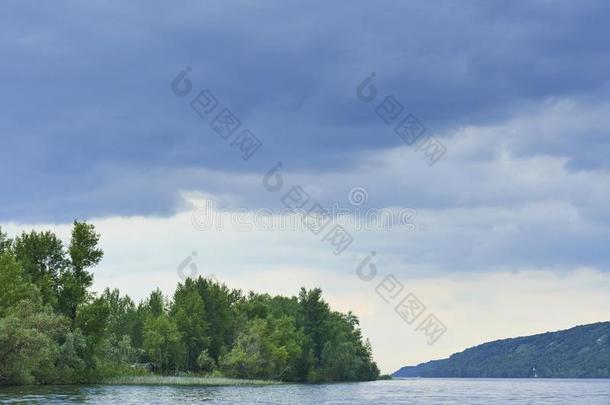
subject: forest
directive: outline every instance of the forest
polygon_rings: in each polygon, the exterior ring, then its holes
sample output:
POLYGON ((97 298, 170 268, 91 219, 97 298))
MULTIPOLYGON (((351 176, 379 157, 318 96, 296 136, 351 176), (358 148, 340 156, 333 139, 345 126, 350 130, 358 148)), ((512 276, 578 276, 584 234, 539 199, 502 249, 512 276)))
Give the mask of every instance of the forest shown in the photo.
POLYGON ((483 378, 610 378, 610 321, 578 326, 565 330, 515 338, 504 339, 482 344, 454 354, 446 359, 436 360, 410 367, 403 367, 392 375, 399 377, 483 378))
POLYGON ((0 384, 72 384, 98 382, 114 376, 147 374, 217 376, 245 379, 263 379, 296 382, 323 382, 375 380, 380 373, 373 359, 370 343, 363 338, 357 317, 351 312, 345 314, 333 311, 323 299, 321 289, 301 289, 297 296, 285 297, 231 289, 216 280, 200 277, 179 282, 172 297, 165 297, 158 288, 138 303, 116 289, 106 289, 99 294, 92 291, 93 271, 103 258, 99 235, 91 223, 74 221, 70 239, 66 244, 53 233, 32 231, 11 238, 0 230, 0 384))

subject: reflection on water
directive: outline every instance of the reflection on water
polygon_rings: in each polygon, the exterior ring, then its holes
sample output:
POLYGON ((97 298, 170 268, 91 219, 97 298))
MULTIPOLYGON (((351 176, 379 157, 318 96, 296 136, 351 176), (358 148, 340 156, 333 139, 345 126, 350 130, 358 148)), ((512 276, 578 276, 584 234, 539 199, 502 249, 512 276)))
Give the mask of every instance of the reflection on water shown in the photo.
POLYGON ((319 404, 475 404, 593 404, 610 405, 610 380, 554 380, 538 379, 534 380, 488 379, 405 379, 399 380, 362 383, 316 385, 285 385, 246 387, 141 386, 48 386, 0 387, 0 403, 42 403, 46 404, 81 403, 127 404, 190 403, 283 404, 287 403, 300 405, 319 404))

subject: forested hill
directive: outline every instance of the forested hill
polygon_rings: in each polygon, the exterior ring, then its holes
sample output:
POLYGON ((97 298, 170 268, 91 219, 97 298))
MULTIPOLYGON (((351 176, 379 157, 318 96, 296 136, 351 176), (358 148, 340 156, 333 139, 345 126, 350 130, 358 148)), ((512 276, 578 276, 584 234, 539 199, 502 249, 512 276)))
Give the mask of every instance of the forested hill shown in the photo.
POLYGON ((476 346, 455 354, 447 359, 432 361, 414 366, 403 367, 392 375, 396 377, 460 377, 483 378, 530 378, 534 377, 547 378, 610 378, 610 321, 579 326, 566 330, 495 341, 476 346))

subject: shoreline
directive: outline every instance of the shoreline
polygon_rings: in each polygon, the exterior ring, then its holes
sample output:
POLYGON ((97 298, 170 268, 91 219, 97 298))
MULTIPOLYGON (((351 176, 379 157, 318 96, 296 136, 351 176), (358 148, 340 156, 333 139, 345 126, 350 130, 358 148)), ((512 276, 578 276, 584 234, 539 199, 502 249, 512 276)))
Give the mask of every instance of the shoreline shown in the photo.
POLYGON ((144 386, 212 386, 220 387, 223 386, 258 386, 281 385, 293 384, 306 385, 334 384, 347 383, 354 383, 390 380, 390 378, 381 378, 377 380, 365 381, 340 381, 320 383, 302 382, 288 382, 277 380, 241 379, 221 377, 181 376, 171 376, 149 375, 133 376, 127 375, 121 376, 104 378, 99 381, 84 382, 71 384, 28 384, 6 385, 0 385, 0 389, 8 387, 23 387, 34 386, 38 387, 51 386, 84 386, 107 385, 144 386))

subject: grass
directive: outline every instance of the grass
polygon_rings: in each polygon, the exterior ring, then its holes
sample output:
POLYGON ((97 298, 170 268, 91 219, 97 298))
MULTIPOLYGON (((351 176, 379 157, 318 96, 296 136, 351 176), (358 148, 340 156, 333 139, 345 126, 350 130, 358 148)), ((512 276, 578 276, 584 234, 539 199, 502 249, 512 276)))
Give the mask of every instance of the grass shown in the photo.
POLYGON ((104 379, 103 384, 116 385, 169 385, 192 386, 255 386, 281 384, 280 382, 268 380, 254 380, 236 379, 220 377, 198 377, 176 376, 164 376, 149 375, 145 376, 127 376, 104 379))

